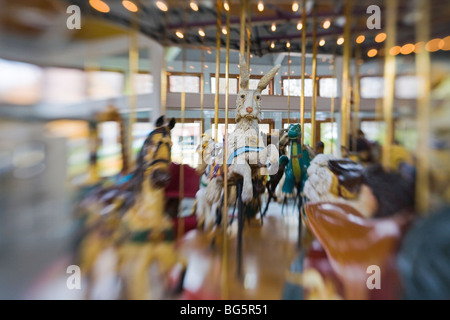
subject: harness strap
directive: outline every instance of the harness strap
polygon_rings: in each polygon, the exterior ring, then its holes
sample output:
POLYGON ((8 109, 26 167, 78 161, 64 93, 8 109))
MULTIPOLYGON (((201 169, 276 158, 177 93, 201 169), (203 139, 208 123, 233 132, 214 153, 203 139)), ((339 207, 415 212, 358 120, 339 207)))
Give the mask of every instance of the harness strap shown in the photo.
POLYGON ((259 152, 265 148, 261 147, 257 147, 243 146, 245 147, 241 147, 235 150, 234 151, 230 156, 227 162, 227 165, 231 165, 231 163, 233 159, 241 154, 249 152, 259 152))

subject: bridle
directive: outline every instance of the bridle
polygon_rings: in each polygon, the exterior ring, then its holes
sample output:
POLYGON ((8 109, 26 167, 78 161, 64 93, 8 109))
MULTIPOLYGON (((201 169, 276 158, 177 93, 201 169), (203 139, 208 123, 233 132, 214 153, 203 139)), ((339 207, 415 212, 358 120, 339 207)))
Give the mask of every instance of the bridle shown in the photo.
MULTIPOLYGON (((157 134, 161 133, 163 135, 163 139, 164 138, 171 135, 169 133, 164 126, 159 128, 155 129, 152 133, 148 138, 149 140, 155 135, 153 134, 157 134)), ((168 165, 172 162, 168 159, 155 159, 149 163, 147 167, 148 168, 149 168, 159 163, 163 163, 168 165)), ((159 150, 163 145, 167 147, 170 151, 171 147, 171 146, 169 142, 165 141, 159 141, 154 152, 155 156, 157 154, 159 150)), ((170 156, 170 152, 169 150, 169 154, 170 156)))

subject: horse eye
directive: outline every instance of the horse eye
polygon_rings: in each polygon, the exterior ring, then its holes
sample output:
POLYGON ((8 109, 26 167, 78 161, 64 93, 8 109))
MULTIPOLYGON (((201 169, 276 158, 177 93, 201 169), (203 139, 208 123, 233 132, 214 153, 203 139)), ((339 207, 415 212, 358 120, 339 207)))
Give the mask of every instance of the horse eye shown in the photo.
POLYGON ((257 97, 256 95, 256 99, 259 100, 260 98, 259 94, 257 97))
POLYGON ((242 93, 241 98, 244 99, 245 97, 244 93, 243 95, 242 93))

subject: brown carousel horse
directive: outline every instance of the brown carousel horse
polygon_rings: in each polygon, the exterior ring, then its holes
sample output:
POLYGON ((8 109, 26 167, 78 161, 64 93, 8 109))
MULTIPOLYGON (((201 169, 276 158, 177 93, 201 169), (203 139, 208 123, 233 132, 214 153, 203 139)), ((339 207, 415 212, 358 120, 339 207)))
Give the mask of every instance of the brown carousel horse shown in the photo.
POLYGON ((83 232, 79 246, 79 261, 81 269, 88 278, 88 299, 142 299, 159 298, 150 285, 149 270, 156 265, 159 279, 167 274, 178 261, 175 249, 175 237, 172 220, 164 214, 164 189, 170 181, 171 145, 170 131, 175 125, 174 118, 167 125, 163 116, 156 121, 156 127, 147 137, 137 157, 136 170, 112 186, 94 189, 82 202, 80 207, 84 224, 83 232))

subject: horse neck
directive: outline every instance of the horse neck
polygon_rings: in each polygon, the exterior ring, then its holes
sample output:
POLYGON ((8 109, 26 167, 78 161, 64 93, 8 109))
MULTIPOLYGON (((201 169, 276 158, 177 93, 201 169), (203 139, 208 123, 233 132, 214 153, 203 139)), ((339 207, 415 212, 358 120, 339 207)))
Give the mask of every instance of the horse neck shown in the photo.
POLYGON ((128 211, 125 219, 131 229, 138 229, 140 230, 154 228, 165 228, 170 227, 170 222, 164 214, 164 204, 165 188, 155 189, 150 185, 148 176, 144 176, 144 179, 142 183, 142 191, 136 196, 136 200, 133 206, 128 211))

